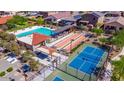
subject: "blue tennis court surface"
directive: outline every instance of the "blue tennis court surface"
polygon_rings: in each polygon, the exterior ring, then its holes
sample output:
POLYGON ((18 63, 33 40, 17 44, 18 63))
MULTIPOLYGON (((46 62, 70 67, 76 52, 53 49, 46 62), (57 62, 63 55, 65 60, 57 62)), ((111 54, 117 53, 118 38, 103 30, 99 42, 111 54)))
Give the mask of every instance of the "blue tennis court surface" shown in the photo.
POLYGON ((97 65, 100 61, 105 51, 103 49, 90 46, 86 46, 84 50, 70 63, 69 64, 70 67, 74 67, 73 68, 82 72, 84 72, 88 74, 94 73, 93 72, 96 68, 97 65))
POLYGON ((57 76, 52 80, 55 81, 65 81, 62 79, 58 76, 57 76))

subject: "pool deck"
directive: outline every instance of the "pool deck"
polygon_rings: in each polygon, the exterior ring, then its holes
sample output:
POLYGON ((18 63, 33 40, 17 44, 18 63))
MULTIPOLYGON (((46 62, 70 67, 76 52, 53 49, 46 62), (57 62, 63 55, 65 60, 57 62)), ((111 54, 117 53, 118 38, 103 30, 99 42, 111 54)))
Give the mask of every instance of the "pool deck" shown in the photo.
POLYGON ((39 28, 39 26, 32 26, 34 27, 23 28, 25 29, 18 30, 15 32, 9 32, 14 34, 16 35, 19 34, 26 32, 30 30, 33 30, 39 28))
MULTIPOLYGON (((11 32, 11 33, 16 35, 27 32, 31 30, 33 30, 44 26, 34 26, 33 27, 23 28, 25 29, 18 30, 15 32, 11 32)), ((47 28, 49 27, 43 27, 45 28, 52 30, 56 30, 55 29, 47 28)))

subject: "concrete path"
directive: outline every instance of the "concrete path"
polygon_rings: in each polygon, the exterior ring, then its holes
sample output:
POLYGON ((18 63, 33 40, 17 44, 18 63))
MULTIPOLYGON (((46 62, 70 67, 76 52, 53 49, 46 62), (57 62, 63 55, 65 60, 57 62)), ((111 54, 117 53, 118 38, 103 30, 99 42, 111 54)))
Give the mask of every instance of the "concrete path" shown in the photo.
POLYGON ((124 47, 123 47, 122 51, 116 56, 113 58, 111 59, 114 60, 120 60, 120 56, 124 55, 124 47))

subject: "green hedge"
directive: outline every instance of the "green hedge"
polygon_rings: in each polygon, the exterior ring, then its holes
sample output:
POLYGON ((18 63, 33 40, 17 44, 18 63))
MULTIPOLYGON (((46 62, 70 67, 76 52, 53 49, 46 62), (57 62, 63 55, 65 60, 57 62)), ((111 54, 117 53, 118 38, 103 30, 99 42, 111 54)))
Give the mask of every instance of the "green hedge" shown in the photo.
POLYGON ((10 67, 5 71, 10 72, 14 70, 12 69, 14 68, 10 67))
POLYGON ((0 77, 6 76, 4 75, 6 74, 5 71, 1 71, 3 72, 0 72, 0 77))
POLYGON ((75 52, 82 44, 81 42, 79 45, 71 50, 71 52, 75 52))

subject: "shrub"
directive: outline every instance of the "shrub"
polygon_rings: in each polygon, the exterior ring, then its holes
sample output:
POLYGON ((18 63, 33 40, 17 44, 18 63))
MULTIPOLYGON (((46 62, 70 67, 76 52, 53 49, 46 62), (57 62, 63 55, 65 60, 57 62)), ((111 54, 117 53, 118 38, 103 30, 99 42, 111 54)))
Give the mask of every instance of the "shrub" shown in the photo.
POLYGON ((92 31, 93 32, 97 34, 97 35, 101 35, 104 31, 103 30, 99 28, 100 29, 96 28, 93 28, 92 31))
POLYGON ((5 71, 10 72, 14 70, 12 69, 14 68, 10 67, 5 71))
POLYGON ((5 71, 1 71, 3 72, 0 72, 0 77, 6 76, 4 75, 6 74, 5 71))

